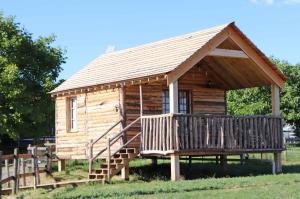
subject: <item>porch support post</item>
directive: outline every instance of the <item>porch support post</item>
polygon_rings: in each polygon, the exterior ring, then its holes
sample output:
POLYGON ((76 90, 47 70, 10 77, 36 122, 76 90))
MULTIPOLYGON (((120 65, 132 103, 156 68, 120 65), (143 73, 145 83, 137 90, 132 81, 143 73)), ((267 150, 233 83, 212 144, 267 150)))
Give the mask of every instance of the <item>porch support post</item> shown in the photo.
MULTIPOLYGON (((178 80, 174 81, 169 84, 169 93, 170 109, 170 113, 178 113, 178 80)), ((180 166, 179 155, 173 154, 170 155, 171 163, 171 179, 172 181, 176 181, 179 180, 180 176, 180 166)))
MULTIPOLYGON (((125 92, 124 85, 122 84, 119 90, 119 117, 122 121, 121 122, 121 130, 125 128, 126 126, 126 118, 125 111, 126 113, 125 108, 125 92)), ((124 132, 122 138, 122 142, 125 143, 127 142, 127 134, 128 133, 124 132)))
POLYGON ((180 176, 180 166, 179 155, 173 154, 170 155, 171 163, 171 179, 172 181, 176 181, 179 180, 180 176))
POLYGON ((272 94, 272 114, 275 116, 280 116, 280 106, 279 91, 279 87, 277 85, 273 85, 271 86, 272 94))
POLYGON ((143 116, 143 93, 142 86, 140 83, 139 87, 140 101, 140 116, 143 116))
POLYGON ((178 80, 175 81, 170 83, 169 86, 169 93, 170 109, 170 113, 178 113, 178 80))
MULTIPOLYGON (((279 90, 280 90, 278 86, 273 84, 271 87, 272 99, 272 115, 275 116, 280 116, 280 99, 279 90)), ((281 152, 278 152, 274 153, 275 171, 277 173, 282 172, 281 152)))

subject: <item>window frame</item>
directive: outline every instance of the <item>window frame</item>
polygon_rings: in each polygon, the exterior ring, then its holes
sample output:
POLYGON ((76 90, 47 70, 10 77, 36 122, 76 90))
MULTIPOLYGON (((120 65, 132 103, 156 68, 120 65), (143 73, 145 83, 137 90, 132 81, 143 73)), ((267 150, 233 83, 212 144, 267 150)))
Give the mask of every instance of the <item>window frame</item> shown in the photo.
POLYGON ((179 90, 178 95, 178 113, 189 114, 190 112, 190 91, 188 90, 179 90), (186 110, 184 111, 187 111, 183 113, 181 109, 181 93, 185 93, 186 100, 185 101, 185 105, 184 103, 186 110))
POLYGON ((169 94, 169 90, 163 90, 162 93, 162 113, 165 114, 170 113, 170 103, 169 94))
MULTIPOLYGON (((163 90, 162 93, 162 113, 165 114, 170 113, 170 103, 169 94, 169 90, 163 90)), ((178 93, 178 113, 181 113, 180 106, 180 94, 181 92, 185 92, 186 94, 186 113, 184 114, 189 114, 191 111, 191 101, 190 103, 191 97, 190 98, 191 93, 190 90, 179 90, 178 93)))
POLYGON ((68 132, 78 132, 78 102, 76 96, 68 98, 68 103, 67 101, 68 109, 67 117, 68 127, 68 132))

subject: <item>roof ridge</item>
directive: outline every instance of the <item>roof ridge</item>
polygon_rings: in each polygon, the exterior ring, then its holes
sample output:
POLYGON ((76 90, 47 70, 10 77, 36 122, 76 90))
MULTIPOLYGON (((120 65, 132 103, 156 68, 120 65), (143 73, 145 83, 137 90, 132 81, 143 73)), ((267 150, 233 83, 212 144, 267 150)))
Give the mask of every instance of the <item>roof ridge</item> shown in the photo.
POLYGON ((125 52, 135 49, 141 48, 147 46, 149 46, 161 43, 166 42, 170 40, 174 40, 179 39, 184 37, 188 37, 194 35, 198 33, 203 33, 214 30, 218 29, 222 29, 232 24, 234 24, 234 22, 229 22, 231 23, 221 24, 223 25, 214 26, 196 31, 179 35, 178 35, 163 39, 139 45, 128 48, 123 49, 116 51, 115 51, 108 53, 103 53, 99 55, 96 59, 103 56, 108 56, 125 52))

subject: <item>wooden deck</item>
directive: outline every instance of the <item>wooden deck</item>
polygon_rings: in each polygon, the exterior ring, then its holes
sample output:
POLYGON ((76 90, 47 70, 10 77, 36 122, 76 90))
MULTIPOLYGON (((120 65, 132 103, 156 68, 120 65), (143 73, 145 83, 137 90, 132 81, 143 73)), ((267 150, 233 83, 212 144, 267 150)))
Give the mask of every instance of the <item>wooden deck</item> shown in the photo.
POLYGON ((203 114, 199 115, 185 114, 162 114, 164 115, 142 116, 141 119, 142 132, 141 141, 141 155, 165 155, 177 153, 182 155, 225 154, 234 154, 254 152, 276 152, 284 150, 283 140, 282 119, 276 116, 239 116, 241 117, 222 115, 207 115, 203 114))

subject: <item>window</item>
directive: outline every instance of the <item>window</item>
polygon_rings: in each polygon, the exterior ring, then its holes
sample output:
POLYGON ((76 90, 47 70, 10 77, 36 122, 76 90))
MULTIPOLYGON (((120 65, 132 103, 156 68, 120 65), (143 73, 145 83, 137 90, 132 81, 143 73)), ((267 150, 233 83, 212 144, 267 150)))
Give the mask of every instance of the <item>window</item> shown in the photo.
MULTIPOLYGON (((185 113, 185 114, 189 113, 189 92, 187 91, 179 91, 179 97, 178 95, 179 100, 178 101, 179 109, 179 113, 185 113)), ((162 92, 162 110, 163 114, 171 112, 170 111, 169 93, 169 92, 170 91, 166 90, 162 92)))
POLYGON ((77 99, 75 98, 70 98, 69 103, 69 122, 70 122, 69 126, 70 131, 76 131, 77 129, 77 99))
POLYGON ((166 90, 162 92, 162 110, 163 114, 171 112, 170 111, 169 96, 169 92, 170 91, 166 90))
POLYGON ((189 92, 187 91, 179 91, 179 113, 183 113, 185 114, 189 113, 189 92))

